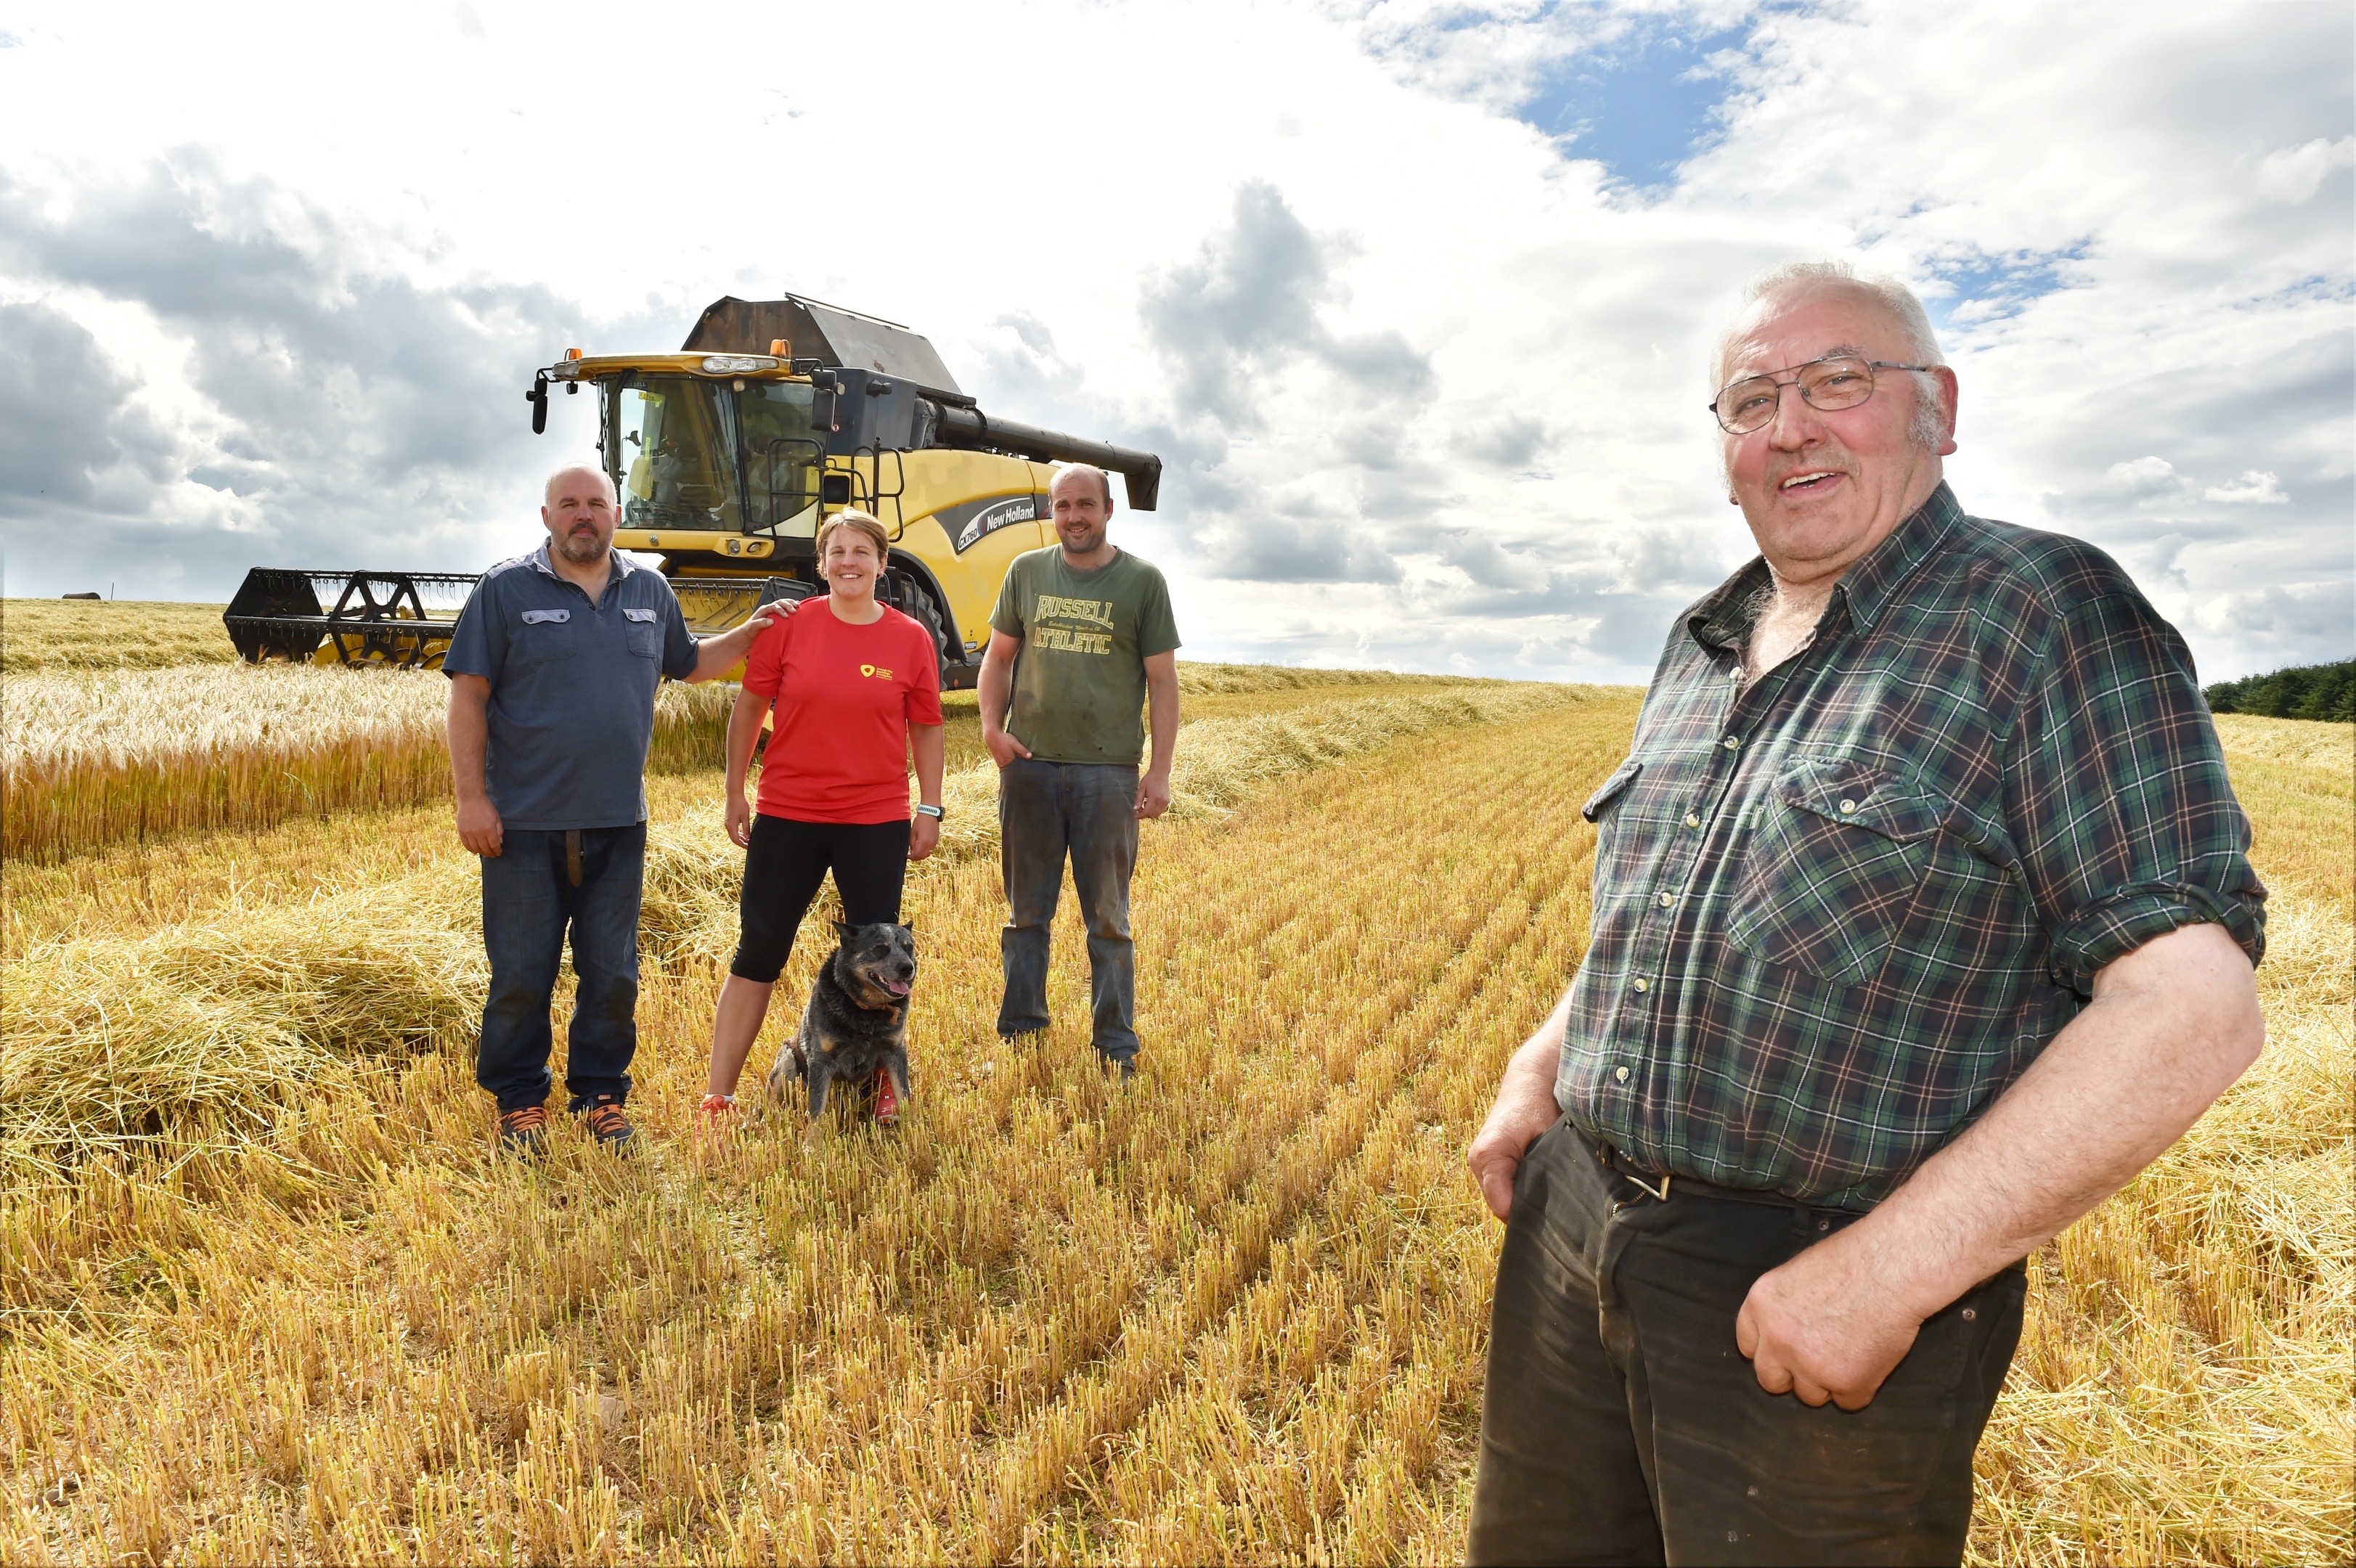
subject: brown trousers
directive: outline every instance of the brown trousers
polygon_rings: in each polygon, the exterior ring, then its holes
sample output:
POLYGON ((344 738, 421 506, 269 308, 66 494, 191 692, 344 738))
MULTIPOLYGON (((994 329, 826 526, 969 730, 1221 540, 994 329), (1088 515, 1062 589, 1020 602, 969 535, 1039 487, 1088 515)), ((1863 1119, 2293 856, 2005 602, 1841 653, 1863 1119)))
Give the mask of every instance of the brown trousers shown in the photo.
POLYGON ((1472 1563, 1958 1563, 1970 1523, 1973 1455, 2021 1331, 2024 1276, 2018 1267, 1997 1275, 1925 1321, 1916 1343, 1864 1410, 1851 1413, 1763 1392, 1736 1343, 1735 1318, 1752 1282, 1854 1216, 1782 1201, 1738 1201, 1672 1182, 1665 1201, 1603 1164, 1597 1144, 1560 1121, 1525 1155, 1498 1270, 1468 1557, 1472 1563))

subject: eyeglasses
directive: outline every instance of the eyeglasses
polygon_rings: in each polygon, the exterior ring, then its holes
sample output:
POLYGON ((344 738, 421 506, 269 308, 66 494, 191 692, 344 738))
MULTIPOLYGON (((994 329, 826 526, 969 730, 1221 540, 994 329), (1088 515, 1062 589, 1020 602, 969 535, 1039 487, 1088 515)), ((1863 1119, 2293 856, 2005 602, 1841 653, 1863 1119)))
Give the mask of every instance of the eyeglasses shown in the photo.
POLYGON ((1783 387, 1797 386, 1805 402, 1815 410, 1830 411, 1857 407, 1869 400, 1875 389, 1874 371, 1879 368, 1918 372, 1933 367, 1869 360, 1850 356, 1834 355, 1789 368, 1794 373, 1786 380, 1771 374, 1745 378, 1726 385, 1708 406, 1727 432, 1740 435, 1759 429, 1774 419, 1783 387))

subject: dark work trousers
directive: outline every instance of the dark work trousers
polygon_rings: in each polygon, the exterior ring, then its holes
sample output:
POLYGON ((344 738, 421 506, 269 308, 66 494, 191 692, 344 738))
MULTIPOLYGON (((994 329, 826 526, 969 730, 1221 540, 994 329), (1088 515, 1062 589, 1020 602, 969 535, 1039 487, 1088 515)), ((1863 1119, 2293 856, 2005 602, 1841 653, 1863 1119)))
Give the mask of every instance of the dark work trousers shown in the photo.
POLYGON ((1087 933, 1095 1049, 1111 1061, 1133 1061, 1139 1046, 1134 1028, 1135 969, 1129 920, 1129 896, 1139 841, 1135 806, 1140 771, 1133 766, 1055 763, 1018 758, 1001 771, 1001 870, 1011 912, 1001 937, 1005 989, 997 1028, 1002 1036, 1048 1028, 1046 987, 1051 924, 1058 905, 1066 855, 1087 933))
POLYGON ((898 923, 912 827, 907 819, 873 824, 812 823, 756 814, 753 823, 740 896, 740 941, 731 965, 730 974, 762 984, 774 984, 787 961, 798 929, 831 869, 848 924, 898 923))
POLYGON ((638 988, 637 933, 647 831, 643 826, 577 831, 578 887, 566 831, 506 829, 500 855, 482 859, 482 923, 491 972, 477 1052, 477 1082, 494 1094, 502 1112, 542 1104, 551 1087, 552 995, 569 931, 577 986, 568 1038, 567 1085, 573 1112, 584 1109, 597 1095, 626 1100, 636 1042, 635 1009, 638 988))
POLYGON ((2008 1269, 1934 1315, 1869 1405, 1855 1413, 1764 1392, 1736 1343, 1736 1317, 1752 1282, 1849 1220, 1837 1211, 1711 1197, 1673 1178, 1664 1201, 1601 1161, 1595 1143, 1560 1121, 1531 1147, 1520 1167, 1496 1280, 1477 1474, 1466 1552, 1471 1563, 1957 1563, 1964 1552, 1971 1509, 1973 1454, 2020 1335, 2024 1275, 2008 1269))

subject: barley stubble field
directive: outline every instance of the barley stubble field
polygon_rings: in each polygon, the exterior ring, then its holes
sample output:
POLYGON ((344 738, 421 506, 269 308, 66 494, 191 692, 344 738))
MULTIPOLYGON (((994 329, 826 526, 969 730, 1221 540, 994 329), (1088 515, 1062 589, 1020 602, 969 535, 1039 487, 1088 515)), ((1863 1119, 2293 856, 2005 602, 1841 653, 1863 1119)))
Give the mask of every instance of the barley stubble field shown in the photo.
MULTIPOLYGON (((843 1120, 813 1149, 794 1115, 713 1138, 691 1127, 712 997, 733 938, 734 853, 719 832, 716 711, 680 703, 656 774, 636 1115, 646 1154, 617 1163, 566 1138, 537 1173, 494 1159, 467 1034, 482 976, 472 873, 434 788, 434 676, 126 667, 90 620, 154 608, 86 605, 52 635, 12 603, 6 627, 7 848, 0 1098, 0 1557, 12 1562, 1449 1561, 1460 1552, 1496 1233, 1460 1164, 1505 1056, 1551 1004, 1583 947, 1591 837, 1572 808, 1624 750, 1635 692, 1188 666, 1177 812, 1147 830, 1136 891, 1144 1079, 1108 1093, 1087 1050, 1079 932, 1059 930, 1051 1035, 1011 1045, 995 1037, 997 893, 988 778, 969 705, 951 712, 951 832, 907 901, 921 943, 913 1111, 890 1136, 843 1120), (303 783, 225 816, 230 781, 267 767, 303 783), (151 676, 204 699, 138 713, 151 676)), ((2222 723, 2276 897, 2267 1057, 2184 1146, 2034 1260, 2029 1328, 1982 1456, 1977 1558, 2001 1562, 2300 1561, 2345 1557, 2349 1542, 2351 759, 2348 728, 2229 717, 2222 723)), ((780 992, 798 997, 823 943, 812 925, 780 992)))

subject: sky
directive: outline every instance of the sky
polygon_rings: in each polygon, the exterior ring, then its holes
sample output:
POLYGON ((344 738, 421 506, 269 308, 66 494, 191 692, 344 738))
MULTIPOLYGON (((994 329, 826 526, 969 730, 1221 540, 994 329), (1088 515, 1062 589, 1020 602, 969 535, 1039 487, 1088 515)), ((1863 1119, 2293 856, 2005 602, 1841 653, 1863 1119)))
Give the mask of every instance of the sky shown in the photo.
POLYGON ((1167 468, 1158 511, 1117 515, 1114 538, 1168 573, 1188 656, 1562 679, 1644 680, 1676 613, 1754 553, 1719 474, 1709 355, 1752 276, 1792 260, 1838 259, 1920 292, 1963 389, 1952 485, 1971 512, 2087 539, 2114 555, 2188 639, 2204 681, 2356 654, 2356 12, 2345 4, 1289 4, 525 5, 37 6, 0 0, 0 588, 223 602, 251 565, 477 571, 535 542, 539 480, 594 443, 592 400, 559 398, 536 438, 522 391, 561 353, 670 350, 712 298, 800 293, 914 326, 989 412, 1159 452, 1167 468))

